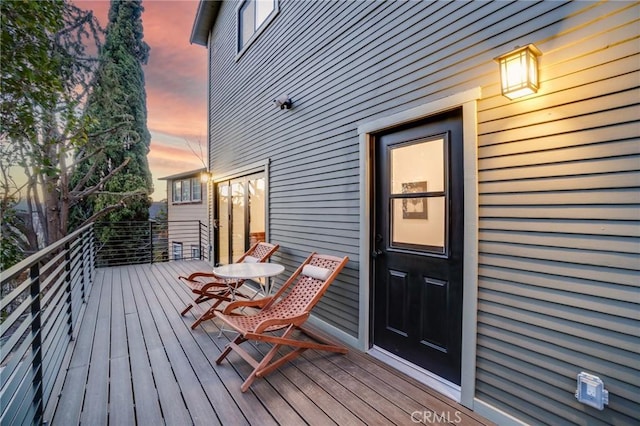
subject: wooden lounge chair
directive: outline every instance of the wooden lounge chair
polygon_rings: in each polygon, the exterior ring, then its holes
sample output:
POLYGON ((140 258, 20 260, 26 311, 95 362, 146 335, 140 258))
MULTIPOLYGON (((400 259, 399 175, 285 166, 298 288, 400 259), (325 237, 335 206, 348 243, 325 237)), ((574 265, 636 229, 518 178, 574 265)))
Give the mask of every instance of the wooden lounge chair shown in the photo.
POLYGON ((312 309, 322 297, 329 286, 347 263, 348 257, 342 258, 312 253, 283 285, 274 296, 256 300, 231 302, 222 312, 218 311, 214 314, 227 325, 239 333, 237 337, 227 345, 215 363, 220 364, 232 350, 236 352, 255 369, 241 386, 242 393, 247 390, 256 377, 263 377, 287 362, 292 360, 308 349, 316 349, 346 354, 347 349, 331 342, 303 327, 312 309), (270 342, 273 346, 259 362, 239 345, 246 341, 270 342), (252 307, 261 309, 254 314, 233 314, 234 309, 252 307), (286 346, 293 347, 291 351, 272 362, 273 358, 280 349, 286 346), (301 340, 293 335, 297 329, 316 341, 307 339, 301 340))
MULTIPOLYGON (((229 282, 211 272, 196 272, 187 277, 179 276, 178 279, 183 281, 197 297, 180 314, 185 315, 189 310, 197 304, 213 299, 215 300, 212 304, 190 327, 194 330, 201 322, 214 318, 214 312, 221 303, 225 301, 232 301, 237 293, 237 289, 244 284, 243 280, 232 283, 229 282)), ((264 262, 268 260, 272 254, 278 250, 279 245, 262 242, 257 242, 237 260, 237 263, 248 262, 264 262)))

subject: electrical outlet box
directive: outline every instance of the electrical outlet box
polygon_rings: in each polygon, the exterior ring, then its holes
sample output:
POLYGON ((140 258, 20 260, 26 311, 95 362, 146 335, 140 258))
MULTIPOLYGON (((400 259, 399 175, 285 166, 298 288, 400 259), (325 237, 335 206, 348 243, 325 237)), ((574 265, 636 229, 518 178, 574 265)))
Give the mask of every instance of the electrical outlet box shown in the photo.
POLYGON ((604 389, 604 382, 598 377, 582 371, 577 377, 577 389, 575 395, 579 402, 580 402, 598 409, 599 410, 604 410, 604 405, 608 405, 609 400, 609 395, 608 391, 604 389))

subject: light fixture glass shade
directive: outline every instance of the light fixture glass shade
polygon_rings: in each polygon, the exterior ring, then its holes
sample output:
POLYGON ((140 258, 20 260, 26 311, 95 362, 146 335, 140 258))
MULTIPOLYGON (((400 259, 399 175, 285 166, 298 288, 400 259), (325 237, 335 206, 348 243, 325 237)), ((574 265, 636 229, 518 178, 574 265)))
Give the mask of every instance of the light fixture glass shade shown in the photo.
POLYGON ((203 171, 200 176, 200 179, 202 183, 206 183, 209 181, 211 176, 209 172, 205 171, 203 171))
POLYGON ((537 58, 542 54, 532 43, 527 46, 518 48, 513 51, 499 57, 495 59, 499 64, 500 69, 502 94, 510 99, 513 99, 536 93, 539 87, 538 70, 538 65, 537 58))

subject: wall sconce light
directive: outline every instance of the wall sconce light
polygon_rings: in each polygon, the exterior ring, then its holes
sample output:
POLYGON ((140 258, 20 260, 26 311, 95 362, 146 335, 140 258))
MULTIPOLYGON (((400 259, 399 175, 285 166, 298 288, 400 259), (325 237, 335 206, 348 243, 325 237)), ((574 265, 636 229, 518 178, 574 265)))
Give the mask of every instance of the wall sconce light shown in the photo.
POLYGON ((292 106, 292 101, 289 97, 289 96, 285 94, 280 96, 273 100, 275 106, 280 108, 281 109, 290 109, 292 106))
POLYGON ((494 59, 499 63, 500 70, 502 94, 510 99, 514 99, 531 94, 536 93, 539 87, 538 66, 538 56, 543 55, 532 43, 524 47, 520 47, 506 54, 500 56, 494 59))
POLYGON ((211 180, 212 176, 212 174, 211 173, 207 171, 203 171, 200 176, 200 179, 202 183, 207 183, 211 180))

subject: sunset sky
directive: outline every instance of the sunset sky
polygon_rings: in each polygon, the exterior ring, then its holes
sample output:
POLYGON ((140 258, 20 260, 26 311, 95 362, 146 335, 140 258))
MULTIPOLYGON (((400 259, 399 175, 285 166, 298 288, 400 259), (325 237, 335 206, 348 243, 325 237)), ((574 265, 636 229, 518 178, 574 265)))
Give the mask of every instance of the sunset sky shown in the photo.
MULTIPOLYGON (((144 32, 144 39, 151 49, 148 64, 143 67, 145 75, 147 99, 148 119, 147 123, 151 136, 151 148, 148 159, 154 182, 153 200, 158 201, 166 198, 166 181, 158 181, 158 178, 203 167, 206 161, 207 71, 207 52, 205 47, 190 44, 189 40, 198 2, 194 0, 143 0, 144 10, 142 17, 144 32)), ((108 0, 102 1, 74 1, 75 6, 87 10, 93 10, 101 25, 106 28, 110 3, 108 0)))

